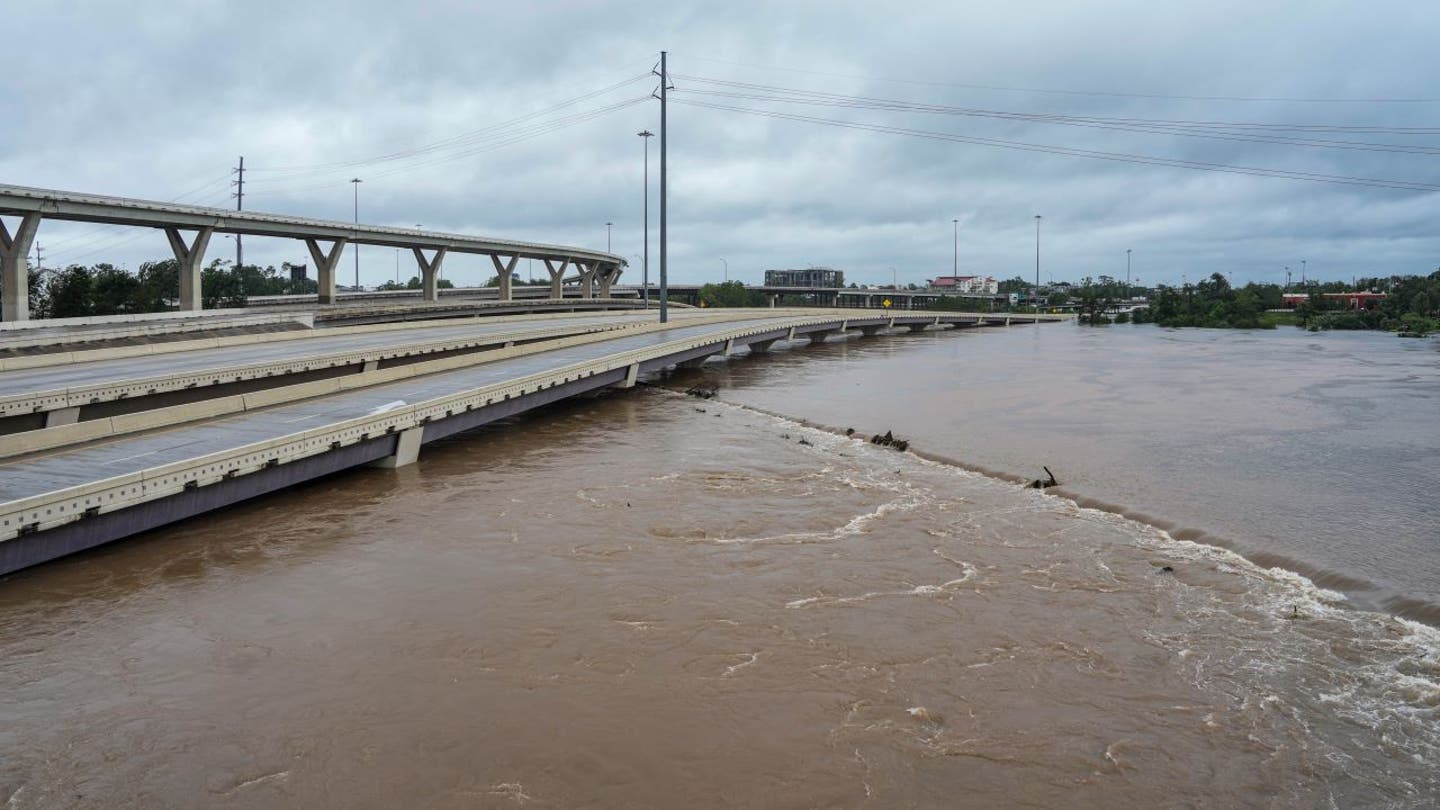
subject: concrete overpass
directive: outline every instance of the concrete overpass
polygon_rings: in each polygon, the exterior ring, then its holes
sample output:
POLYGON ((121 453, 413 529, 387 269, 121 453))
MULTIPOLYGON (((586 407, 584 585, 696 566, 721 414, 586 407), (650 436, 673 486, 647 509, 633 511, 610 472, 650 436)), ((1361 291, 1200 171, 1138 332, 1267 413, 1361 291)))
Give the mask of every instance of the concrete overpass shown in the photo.
POLYGON ((437 276, 448 252, 489 255, 501 282, 496 294, 503 300, 509 300, 511 274, 522 257, 542 260, 551 278, 550 298, 561 298, 564 275, 572 264, 578 271, 582 297, 592 297, 598 284, 600 297, 606 297, 626 263, 619 255, 580 248, 245 211, 241 211, 0 184, 0 214, 19 218, 14 231, 0 218, 0 321, 28 320, 28 255, 43 219, 148 227, 163 231, 180 267, 179 309, 201 310, 201 271, 209 241, 214 233, 290 238, 304 241, 317 269, 320 304, 336 301, 337 264, 348 243, 411 249, 422 271, 422 299, 438 300, 437 276))
POLYGON ((423 444, 577 394, 636 384, 640 375, 746 350, 762 354, 776 345, 822 341, 832 335, 993 326, 1034 322, 1033 316, 911 312, 761 309, 679 311, 672 323, 660 324, 652 313, 580 314, 426 324, 395 324, 243 337, 249 342, 132 346, 23 358, 19 368, 0 371, 9 432, 0 436, 0 575, 357 465, 400 466, 415 462, 423 444))

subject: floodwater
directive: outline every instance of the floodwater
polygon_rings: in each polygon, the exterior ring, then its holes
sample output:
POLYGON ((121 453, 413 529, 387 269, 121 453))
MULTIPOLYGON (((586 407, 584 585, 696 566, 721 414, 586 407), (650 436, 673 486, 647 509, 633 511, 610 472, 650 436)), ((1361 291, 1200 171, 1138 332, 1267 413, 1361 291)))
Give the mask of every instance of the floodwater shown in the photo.
MULTIPOLYGON (((1133 509, 1189 505, 1174 518, 1264 549, 1293 522, 1318 540, 1271 549, 1342 571, 1345 530, 1352 545, 1378 542, 1371 520, 1424 545, 1426 503, 1400 497, 1354 518, 1347 529, 1328 530, 1358 472, 1316 494, 1299 479, 1274 504, 1252 492, 1221 516, 1170 492, 1196 480, 1112 471, 1108 437, 1123 426, 1164 449, 1156 422, 1189 395, 1201 446, 1187 449, 1198 466, 1229 466, 1240 490, 1265 446, 1290 459, 1292 434, 1334 425, 1314 386, 1269 372, 1294 336, 1179 337, 1157 330, 1092 334, 1068 326, 966 334, 930 334, 816 347, 709 367, 671 382, 721 381, 715 401, 654 387, 571 403, 426 448, 419 464, 396 471, 360 469, 0 581, 0 799, 9 808, 96 807, 836 807, 1077 806, 1430 807, 1440 794, 1440 631, 1402 616, 1359 609, 1349 593, 1073 500, 800 424, 799 418, 867 432, 893 428, 923 450, 1021 474, 1043 461, 1072 487, 1133 509), (1245 384, 1255 421, 1233 425, 1204 390, 1230 350, 1256 366, 1245 384), (1106 384, 1140 379, 1160 390, 1127 390, 1128 421, 1109 422, 1106 384), (1196 352, 1194 384, 1179 384, 1173 339, 1196 352), (1097 359, 1097 345, 1151 364, 1153 376, 1097 359), (1259 413, 1300 389, 1290 422, 1259 413), (1047 368, 1048 379, 1022 384, 1022 373, 1047 368)), ((1434 545, 1396 568, 1361 568, 1351 578, 1425 598, 1401 573, 1434 565, 1434 545)), ((1339 405, 1393 420, 1395 410, 1342 386, 1339 405)), ((1419 352, 1412 372, 1433 384, 1435 355, 1419 352)), ((1353 437, 1313 452, 1344 458, 1360 444, 1353 437)), ((1184 458, 1151 458, 1157 470, 1184 470, 1184 458)), ((1395 358, 1379 376, 1406 385, 1395 358)), ((1435 435, 1411 436, 1419 454, 1435 435)))

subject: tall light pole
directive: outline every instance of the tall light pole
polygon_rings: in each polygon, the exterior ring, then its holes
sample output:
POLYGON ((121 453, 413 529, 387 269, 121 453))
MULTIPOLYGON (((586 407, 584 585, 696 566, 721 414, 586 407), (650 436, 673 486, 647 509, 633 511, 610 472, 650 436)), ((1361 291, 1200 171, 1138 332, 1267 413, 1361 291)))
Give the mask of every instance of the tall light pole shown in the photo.
MULTIPOLYGON (((358 229, 358 185, 363 181, 358 177, 351 180, 354 191, 354 222, 358 229)), ((359 245, 357 241, 354 245, 354 285, 357 290, 359 289, 359 245)))
POLYGON ((722 263, 724 270, 724 274, 723 278, 725 282, 728 282, 728 263, 726 259, 722 257, 720 260, 722 263))
POLYGON ((668 253, 667 234, 667 89, 668 82, 667 52, 662 50, 660 64, 660 105, 661 109, 660 160, 661 167, 660 192, 660 323, 668 323, 668 290, 667 257, 668 253))
MULTIPOLYGON (((1035 286, 1038 292, 1040 277, 1040 228, 1042 215, 1034 215, 1036 230, 1036 250, 1035 254, 1036 278, 1035 286)), ((1035 310, 1037 314, 1039 309, 1037 302, 1031 302, 1035 304, 1035 310)))
POLYGON ((1302 259, 1302 283, 1306 282, 1306 270, 1307 260, 1302 259))
POLYGON ((954 231, 954 236, 953 241, 954 245, 952 269, 952 277, 958 276, 958 218, 952 220, 954 231))
POLYGON ((648 287, 648 258, 649 254, 648 231, 648 149, 649 139, 655 134, 647 130, 643 130, 636 134, 643 139, 644 147, 644 195, 644 248, 642 268, 642 297, 644 304, 644 308, 648 309, 649 302, 648 287))
POLYGON ((607 253, 611 251, 611 231, 613 223, 608 221, 606 222, 607 234, 607 253))
POLYGON ((1132 249, 1127 249, 1126 252, 1127 256, 1126 295, 1127 300, 1131 295, 1130 285, 1131 269, 1131 257, 1132 249))

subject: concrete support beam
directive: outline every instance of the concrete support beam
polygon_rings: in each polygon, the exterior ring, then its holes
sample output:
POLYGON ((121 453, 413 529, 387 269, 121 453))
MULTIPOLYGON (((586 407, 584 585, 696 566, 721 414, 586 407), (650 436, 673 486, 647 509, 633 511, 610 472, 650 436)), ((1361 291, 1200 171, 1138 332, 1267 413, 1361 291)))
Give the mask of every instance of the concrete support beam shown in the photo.
POLYGON ((551 279, 550 296, 553 299, 559 299, 563 298, 563 277, 569 263, 569 259, 561 259, 558 268, 553 260, 547 258, 543 260, 551 279))
POLYGON ((618 280, 622 272, 622 268, 618 264, 608 266, 602 269, 598 277, 599 281, 599 297, 604 298, 610 298, 612 285, 618 280))
POLYGON ((774 339, 751 342, 748 346, 749 350, 752 354, 765 354, 769 352, 772 345, 777 341, 774 339))
POLYGON ((178 228, 166 227, 165 232, 179 267, 179 309, 183 311, 198 311, 202 309, 201 267, 208 244, 213 232, 213 227, 203 227, 198 230, 192 243, 187 245, 178 228))
POLYGON ((422 274, 422 299, 426 301, 438 301, 438 274, 448 249, 444 247, 436 249, 432 258, 427 260, 422 248, 414 247, 412 251, 422 274))
POLYGON ((872 326, 864 326, 860 328, 865 337, 874 337, 887 327, 877 325, 872 326))
POLYGON ((838 331, 834 329, 828 329, 811 332, 806 335, 810 341, 810 345, 818 345, 825 342, 829 336, 834 334, 838 331))
POLYGON ((518 262, 519 255, 510 257, 507 263, 502 264, 501 257, 497 254, 491 254, 491 259, 497 274, 498 282, 498 291, 499 301, 512 301, 512 282, 514 270, 518 262))
POLYGON ((317 270, 318 292, 318 304, 334 304, 336 300, 336 267, 348 239, 336 239, 328 252, 321 250, 318 240, 307 238, 305 242, 317 270))
POLYGON ((4 221, 0 219, 0 320, 8 322, 29 320, 29 310, 28 255, 37 232, 41 216, 38 212, 23 214, 13 236, 4 221))
POLYGON ((912 323, 907 325, 907 326, 911 332, 921 332, 931 325, 927 323, 912 323))
POLYGON ((407 466, 416 462, 423 441, 424 425, 403 431, 398 434, 395 452, 391 455, 372 462, 372 466, 381 468, 392 469, 407 466))
POLYGON ((622 382, 616 383, 614 387, 623 389, 634 388, 637 382, 640 369, 639 363, 633 363, 628 366, 625 378, 622 382))
POLYGON ((583 299, 590 299, 594 297, 594 282, 599 266, 598 262, 585 263, 581 262, 575 263, 579 269, 580 279, 580 297, 583 299))
POLYGON ((47 428, 73 424, 77 423, 80 410, 79 406, 73 406, 47 411, 45 415, 44 427, 47 428))

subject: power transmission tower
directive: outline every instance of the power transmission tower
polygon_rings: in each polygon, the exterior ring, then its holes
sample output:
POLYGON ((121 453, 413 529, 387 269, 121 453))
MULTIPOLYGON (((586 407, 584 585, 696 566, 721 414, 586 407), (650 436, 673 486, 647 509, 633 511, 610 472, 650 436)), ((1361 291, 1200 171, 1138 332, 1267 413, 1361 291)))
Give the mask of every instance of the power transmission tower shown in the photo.
POLYGON ((42 249, 40 241, 38 239, 34 242, 35 256, 35 268, 37 272, 43 270, 42 255, 42 249))
MULTIPOLYGON (((236 200, 236 212, 243 210, 244 184, 244 156, 239 156, 238 161, 238 166, 232 171, 237 174, 237 180, 231 182, 237 188, 233 195, 236 200)), ((237 275, 243 263, 242 235, 236 232, 235 237, 236 253, 235 268, 237 275)))

